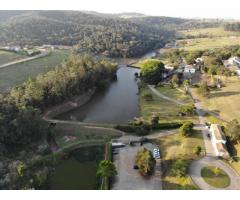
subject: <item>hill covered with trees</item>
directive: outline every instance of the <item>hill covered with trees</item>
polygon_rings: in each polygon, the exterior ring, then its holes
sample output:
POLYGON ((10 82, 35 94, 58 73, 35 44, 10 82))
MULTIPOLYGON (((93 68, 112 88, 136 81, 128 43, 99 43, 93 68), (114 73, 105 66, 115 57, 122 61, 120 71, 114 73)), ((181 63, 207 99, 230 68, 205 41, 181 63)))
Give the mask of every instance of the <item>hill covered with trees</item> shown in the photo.
POLYGON ((45 44, 60 45, 68 45, 75 46, 78 52, 86 52, 94 54, 101 54, 112 57, 120 57, 124 56, 131 57, 135 57, 140 56, 149 51, 163 46, 175 37, 175 31, 187 27, 207 27, 216 25, 216 22, 208 22, 200 20, 183 19, 179 18, 163 17, 152 17, 134 13, 110 14, 104 14, 93 12, 67 11, 0 11, 0 46, 11 45, 41 45, 45 44))

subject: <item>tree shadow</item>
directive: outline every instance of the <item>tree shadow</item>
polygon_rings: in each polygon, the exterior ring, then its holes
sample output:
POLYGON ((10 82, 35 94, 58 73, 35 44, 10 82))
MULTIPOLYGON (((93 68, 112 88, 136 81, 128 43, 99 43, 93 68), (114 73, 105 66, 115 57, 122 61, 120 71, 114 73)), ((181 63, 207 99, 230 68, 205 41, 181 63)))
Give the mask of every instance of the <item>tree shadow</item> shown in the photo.
POLYGON ((210 95, 210 98, 224 97, 228 96, 239 95, 240 93, 240 92, 216 92, 218 93, 214 93, 210 95))

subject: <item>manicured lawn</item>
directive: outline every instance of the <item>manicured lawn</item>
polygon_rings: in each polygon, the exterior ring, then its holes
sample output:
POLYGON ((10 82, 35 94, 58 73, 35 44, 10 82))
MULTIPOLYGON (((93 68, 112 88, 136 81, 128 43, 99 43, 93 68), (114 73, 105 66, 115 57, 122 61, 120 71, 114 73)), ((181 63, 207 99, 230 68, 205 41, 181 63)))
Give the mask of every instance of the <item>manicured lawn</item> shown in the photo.
POLYGON ((0 50, 0 65, 11 62, 17 60, 21 59, 26 57, 26 56, 11 52, 5 51, 0 50))
POLYGON ((230 179, 228 175, 222 170, 220 168, 220 173, 217 175, 214 174, 214 168, 216 167, 210 166, 206 167, 204 167, 201 171, 201 175, 206 182, 210 185, 217 188, 224 188, 230 185, 230 179))
POLYGON ((15 65, 0 69, 0 93, 5 91, 13 87, 22 83, 28 79, 30 77, 31 77, 35 78, 39 73, 43 73, 48 71, 52 68, 59 64, 70 55, 70 51, 58 50, 53 52, 48 56, 34 60, 27 62, 15 65))
MULTIPOLYGON (((240 102, 240 92, 239 87, 240 89, 240 82, 239 78, 235 77, 229 77, 225 82, 226 86, 218 90, 212 91, 211 92, 210 98, 204 98, 200 96, 199 97, 199 98, 203 104, 204 107, 211 111, 214 111, 220 115, 220 116, 229 121, 233 119, 237 119, 240 120, 240 102)), ((192 91, 194 91, 197 95, 196 89, 192 89, 192 91)))
POLYGON ((175 160, 179 159, 183 159, 188 160, 189 164, 195 159, 199 159, 198 158, 193 152, 194 147, 197 146, 201 146, 202 148, 202 154, 200 155, 205 155, 205 151, 203 139, 201 133, 197 131, 190 137, 186 138, 181 137, 177 130, 175 134, 171 135, 160 138, 156 140, 156 143, 159 144, 160 149, 162 157, 163 175, 163 188, 166 189, 198 189, 198 188, 192 181, 190 177, 191 176, 180 177, 172 176, 171 173, 172 166, 175 160))
MULTIPOLYGON (((182 117, 178 115, 179 109, 179 105, 161 98, 152 93, 147 87, 145 87, 141 89, 140 100, 140 115, 143 119, 148 120, 155 114, 157 114, 160 118, 160 122, 164 122, 189 121, 197 121, 197 116, 184 116, 182 117), (146 100, 144 97, 145 94, 152 94, 153 99, 151 100, 146 100)), ((170 97, 176 98, 185 102, 191 102, 190 98, 184 94, 180 92, 175 89, 170 89, 169 86, 163 86, 165 87, 157 88, 159 90, 170 97)))
POLYGON ((203 50, 221 48, 226 46, 239 45, 240 45, 240 36, 228 36, 226 37, 222 37, 204 38, 200 38, 188 39, 178 40, 177 43, 180 49, 183 49, 188 51, 199 50, 203 50))
POLYGON ((190 36, 199 37, 204 36, 215 37, 219 37, 236 36, 240 36, 240 33, 238 32, 229 31, 225 31, 224 28, 220 27, 216 27, 218 28, 209 28, 197 29, 189 30, 179 31, 179 33, 185 36, 190 36))

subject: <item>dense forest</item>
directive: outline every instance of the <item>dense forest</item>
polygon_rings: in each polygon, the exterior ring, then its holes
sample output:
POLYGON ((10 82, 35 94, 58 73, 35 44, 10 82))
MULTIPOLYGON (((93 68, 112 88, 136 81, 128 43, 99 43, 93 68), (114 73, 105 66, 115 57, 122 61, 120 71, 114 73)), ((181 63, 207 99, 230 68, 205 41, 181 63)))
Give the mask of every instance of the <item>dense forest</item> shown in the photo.
POLYGON ((94 54, 102 54, 113 57, 120 57, 124 56, 131 57, 135 57, 140 56, 150 50, 164 46, 169 41, 175 37, 175 31, 179 29, 186 28, 212 27, 218 25, 219 21, 210 21, 186 19, 166 17, 150 17, 135 13, 126 13, 113 15, 109 14, 104 14, 93 12, 63 11, 0 11, 0 45, 40 45, 44 44, 61 45, 75 45, 77 52, 86 52, 94 54))
POLYGON ((9 93, 0 100, 0 144, 8 145, 11 144, 27 144, 34 140, 39 138, 43 133, 40 115, 47 107, 63 102, 65 100, 70 98, 75 95, 81 94, 92 88, 104 88, 110 81, 114 79, 118 65, 103 60, 97 61, 86 55, 82 56, 77 55, 70 58, 59 66, 45 74, 39 76, 34 80, 30 79, 22 85, 12 89, 9 93))

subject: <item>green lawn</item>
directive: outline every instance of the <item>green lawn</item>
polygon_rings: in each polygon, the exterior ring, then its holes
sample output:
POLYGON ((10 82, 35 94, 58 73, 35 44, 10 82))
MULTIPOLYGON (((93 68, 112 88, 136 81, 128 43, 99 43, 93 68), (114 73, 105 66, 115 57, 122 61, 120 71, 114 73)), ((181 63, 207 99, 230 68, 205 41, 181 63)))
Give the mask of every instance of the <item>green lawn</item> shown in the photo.
MULTIPOLYGON (((147 87, 145 87, 141 89, 140 98, 140 116, 144 119, 149 121, 151 117, 156 114, 160 117, 160 122, 167 122, 186 121, 190 121, 188 120, 195 122, 198 120, 197 116, 184 116, 182 117, 178 115, 179 109, 179 105, 161 98, 152 93, 147 87), (145 94, 152 94, 153 99, 151 100, 146 100, 144 97, 145 94)), ((172 97, 187 103, 192 101, 191 100, 191 99, 183 93, 182 93, 175 89, 171 89, 168 85, 163 87, 155 88, 157 89, 170 97, 172 97)))
POLYGON ((11 62, 17 60, 24 58, 26 58, 26 56, 22 55, 12 52, 11 52, 0 50, 0 65, 11 62))
MULTIPOLYGON (((222 117, 227 120, 237 119, 240 120, 240 102, 240 92, 239 87, 240 89, 240 82, 238 78, 236 77, 230 77, 225 80, 225 84, 226 86, 218 90, 211 91, 210 97, 208 98, 204 98, 200 96, 198 97, 201 101, 202 102, 204 107, 211 111, 215 111, 217 113, 222 117)), ((191 90, 197 94, 197 89, 194 88, 191 90)))
POLYGON ((201 132, 195 131, 195 133, 190 137, 185 138, 180 136, 180 135, 176 130, 176 134, 163 137, 156 140, 156 143, 159 144, 160 149, 162 157, 163 175, 163 188, 168 190, 173 189, 198 189, 198 187, 193 183, 191 178, 188 175, 184 177, 180 177, 172 176, 171 173, 172 166, 175 160, 179 159, 183 159, 188 160, 189 165, 194 159, 198 159, 198 158, 193 152, 194 147, 197 146, 201 146, 202 148, 202 154, 200 155, 204 156, 205 155, 205 151, 204 144, 201 132))
POLYGON ((220 171, 218 175, 214 174, 214 168, 216 167, 210 166, 206 167, 204 167, 201 171, 201 175, 205 181, 206 182, 210 185, 217 188, 224 188, 230 185, 230 178, 224 171, 220 169, 220 171))
POLYGON ((19 64, 0 69, 0 93, 5 91, 13 87, 22 83, 28 79, 30 77, 31 77, 35 78, 39 73, 43 73, 48 71, 60 63, 70 55, 70 51, 60 50, 56 50, 58 51, 54 51, 48 56, 34 60, 19 64))

